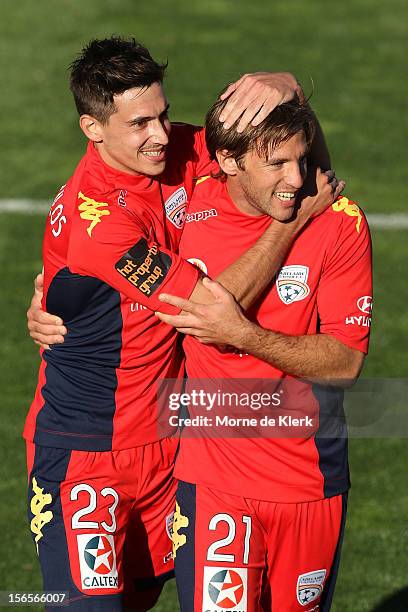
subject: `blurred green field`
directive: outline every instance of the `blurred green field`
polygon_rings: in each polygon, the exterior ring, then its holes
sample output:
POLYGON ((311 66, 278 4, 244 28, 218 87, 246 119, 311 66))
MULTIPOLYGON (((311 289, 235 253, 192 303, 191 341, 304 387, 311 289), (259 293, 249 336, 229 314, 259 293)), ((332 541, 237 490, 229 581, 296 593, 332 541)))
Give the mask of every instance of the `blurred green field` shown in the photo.
MULTIPOLYGON (((223 85, 245 71, 265 69, 292 70, 309 90, 309 75, 314 81, 313 105, 318 113, 326 133, 337 174, 347 179, 347 192, 369 212, 407 212, 408 192, 403 176, 405 145, 404 123, 408 85, 401 69, 407 55, 408 7, 404 1, 356 0, 330 4, 320 0, 279 0, 272 2, 233 0, 135 2, 131 0, 67 0, 38 2, 2 0, 0 27, 0 66, 3 88, 0 117, 0 198, 49 199, 66 179, 85 146, 68 90, 66 67, 87 39, 118 33, 133 36, 145 43, 159 60, 169 59, 167 90, 173 119, 200 122, 206 109, 223 85)), ((25 590, 42 588, 35 554, 26 526, 24 451, 20 433, 35 385, 38 362, 37 350, 26 336, 25 315, 34 276, 41 267, 41 242, 44 220, 40 215, 0 214, 1 299, 0 322, 2 444, 0 450, 0 529, 1 535, 0 590, 25 590)), ((333 612, 396 612, 408 609, 408 529, 405 522, 408 510, 407 439, 351 440, 351 463, 353 486, 341 569, 333 612)), ((404 263, 408 257, 407 231, 373 231, 375 262, 375 313, 370 353, 364 373, 365 377, 407 377, 408 288, 404 263)), ((168 586, 156 610, 178 611, 173 584, 168 586)))

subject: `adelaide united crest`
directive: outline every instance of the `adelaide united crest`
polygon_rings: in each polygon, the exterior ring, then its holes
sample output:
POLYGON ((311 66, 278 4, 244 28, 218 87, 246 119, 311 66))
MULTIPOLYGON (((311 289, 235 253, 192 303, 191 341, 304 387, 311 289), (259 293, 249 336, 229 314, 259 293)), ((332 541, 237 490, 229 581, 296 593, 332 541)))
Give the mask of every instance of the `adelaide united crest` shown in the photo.
POLYGON ((291 304, 297 301, 301 301, 309 295, 310 291, 307 281, 309 273, 309 269, 307 266, 299 265, 289 265, 281 268, 276 281, 277 292, 282 302, 287 305, 291 304))

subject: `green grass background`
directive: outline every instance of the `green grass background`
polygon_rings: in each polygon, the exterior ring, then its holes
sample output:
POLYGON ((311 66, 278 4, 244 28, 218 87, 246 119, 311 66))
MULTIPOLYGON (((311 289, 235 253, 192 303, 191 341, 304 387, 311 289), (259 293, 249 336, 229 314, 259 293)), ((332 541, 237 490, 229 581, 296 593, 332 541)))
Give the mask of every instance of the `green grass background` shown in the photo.
MULTIPOLYGON (((158 60, 170 60, 166 85, 173 119, 199 122, 220 89, 243 72, 258 70, 292 70, 309 91, 311 77, 314 83, 313 105, 325 130, 337 174, 347 179, 347 193, 369 212, 407 212, 407 189, 403 174, 405 158, 407 81, 404 77, 408 35, 408 9, 405 0, 345 0, 339 4, 319 0, 279 0, 266 3, 261 0, 151 1, 119 0, 37 0, 2 0, 0 10, 0 67, 2 94, 0 101, 0 198, 50 198, 71 172, 85 145, 67 86, 67 64, 90 38, 116 34, 132 35, 146 44, 158 60)), ((1 299, 0 322, 1 381, 0 514, 0 590, 41 589, 40 576, 26 524, 24 454, 20 432, 35 386, 39 355, 26 335, 25 314, 34 275, 41 267, 41 238, 45 219, 38 215, 4 215, 0 215, 1 299)), ((408 610, 408 512, 407 439, 351 440, 351 463, 353 486, 341 569, 333 612, 393 611, 408 610)), ((365 377, 407 377, 408 290, 405 267, 408 253, 406 231, 373 231, 375 262, 375 313, 370 355, 365 370, 365 377)), ((173 584, 169 584, 156 610, 178 611, 173 584)))

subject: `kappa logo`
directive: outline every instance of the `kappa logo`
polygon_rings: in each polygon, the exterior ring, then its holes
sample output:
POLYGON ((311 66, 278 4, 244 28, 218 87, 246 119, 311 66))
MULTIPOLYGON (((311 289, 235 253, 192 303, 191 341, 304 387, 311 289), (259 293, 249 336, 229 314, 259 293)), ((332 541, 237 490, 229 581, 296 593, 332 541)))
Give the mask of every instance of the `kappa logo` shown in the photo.
POLYGON ((360 227, 362 218, 362 214, 358 205, 347 198, 343 196, 338 199, 337 201, 332 204, 332 209, 336 212, 343 212, 347 215, 351 217, 356 217, 356 230, 358 234, 360 231, 360 227))
POLYGON ((173 553, 173 558, 175 558, 177 551, 180 547, 184 546, 187 540, 187 536, 184 534, 180 534, 178 530, 188 527, 189 523, 188 517, 183 516, 181 512, 179 504, 176 501, 176 509, 174 513, 173 520, 172 531, 173 553))
POLYGON ((181 187, 168 198, 164 205, 166 215, 173 225, 180 229, 183 227, 184 222, 186 214, 187 193, 184 187, 181 187))
POLYGON ((214 208, 210 209, 194 212, 187 214, 186 219, 186 223, 194 222, 198 222, 207 220, 209 218, 218 216, 217 210, 214 208))
POLYGON ((94 228, 97 224, 101 222, 101 217, 110 215, 110 210, 101 210, 102 207, 106 207, 110 204, 102 202, 98 202, 90 198, 85 196, 82 192, 79 192, 77 197, 83 200, 82 204, 78 204, 78 208, 80 212, 80 218, 91 222, 87 229, 87 232, 90 237, 92 236, 92 232, 94 228))
POLYGON ((82 534, 77 536, 78 552, 80 565, 82 589, 118 589, 118 575, 116 563, 116 555, 114 541, 114 536, 105 534, 82 534))
POLYGON ((278 294, 282 302, 287 305, 291 304, 297 301, 301 301, 309 295, 310 289, 307 283, 309 269, 307 266, 299 265, 289 265, 281 268, 277 278, 276 285, 278 294))
POLYGON ((186 260, 191 263, 191 264, 195 266, 205 274, 209 273, 208 272, 208 270, 206 264, 201 260, 197 258, 190 258, 186 260))
POLYGON ((220 567, 213 567, 205 566, 204 571, 203 610, 211 612, 219 612, 227 610, 235 612, 247 612, 247 591, 248 577, 246 568, 238 568, 228 569, 220 567))
POLYGON ((297 597, 298 601, 302 606, 306 606, 320 597, 323 590, 324 583, 327 573, 326 569, 318 570, 299 575, 297 583, 297 597))
POLYGON ((44 493, 44 488, 39 487, 36 478, 32 477, 32 488, 34 495, 31 500, 30 507, 31 512, 34 516, 30 524, 30 528, 35 537, 35 541, 37 553, 39 555, 38 542, 43 537, 42 528, 53 519, 53 512, 49 510, 43 511, 45 506, 52 503, 52 497, 50 493, 44 493))

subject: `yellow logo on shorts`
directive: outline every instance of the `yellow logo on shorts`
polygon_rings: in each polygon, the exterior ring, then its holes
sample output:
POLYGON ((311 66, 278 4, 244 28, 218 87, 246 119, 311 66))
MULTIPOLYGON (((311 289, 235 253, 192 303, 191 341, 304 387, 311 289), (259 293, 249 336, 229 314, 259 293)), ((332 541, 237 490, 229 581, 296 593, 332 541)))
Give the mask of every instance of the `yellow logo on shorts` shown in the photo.
POLYGON ((173 525, 172 537, 173 545, 173 558, 175 558, 178 549, 183 546, 186 542, 186 535, 178 533, 178 530, 184 528, 188 527, 189 523, 189 519, 181 514, 180 505, 176 502, 176 509, 174 514, 173 525))
POLYGON ((38 542, 43 536, 42 530, 45 524, 49 523, 53 517, 52 511, 48 510, 44 512, 43 511, 44 506, 52 503, 52 496, 48 493, 44 493, 44 489, 38 486, 35 476, 32 480, 32 488, 35 495, 32 497, 30 505, 31 513, 35 516, 31 521, 30 527, 32 532, 35 536, 36 549, 38 555, 38 542))
POLYGON ((108 203, 98 202, 92 199, 87 197, 80 191, 77 196, 85 201, 77 207, 81 211, 80 218, 91 222, 87 229, 87 233, 91 238, 92 231, 97 224, 101 222, 101 217, 103 216, 110 215, 109 210, 100 210, 101 207, 105 207, 110 205, 108 203))
POLYGON ((332 205, 332 209, 336 212, 343 212, 351 217, 357 217, 356 225, 356 229, 359 234, 362 215, 360 209, 357 204, 351 201, 347 198, 343 196, 336 201, 332 205))

